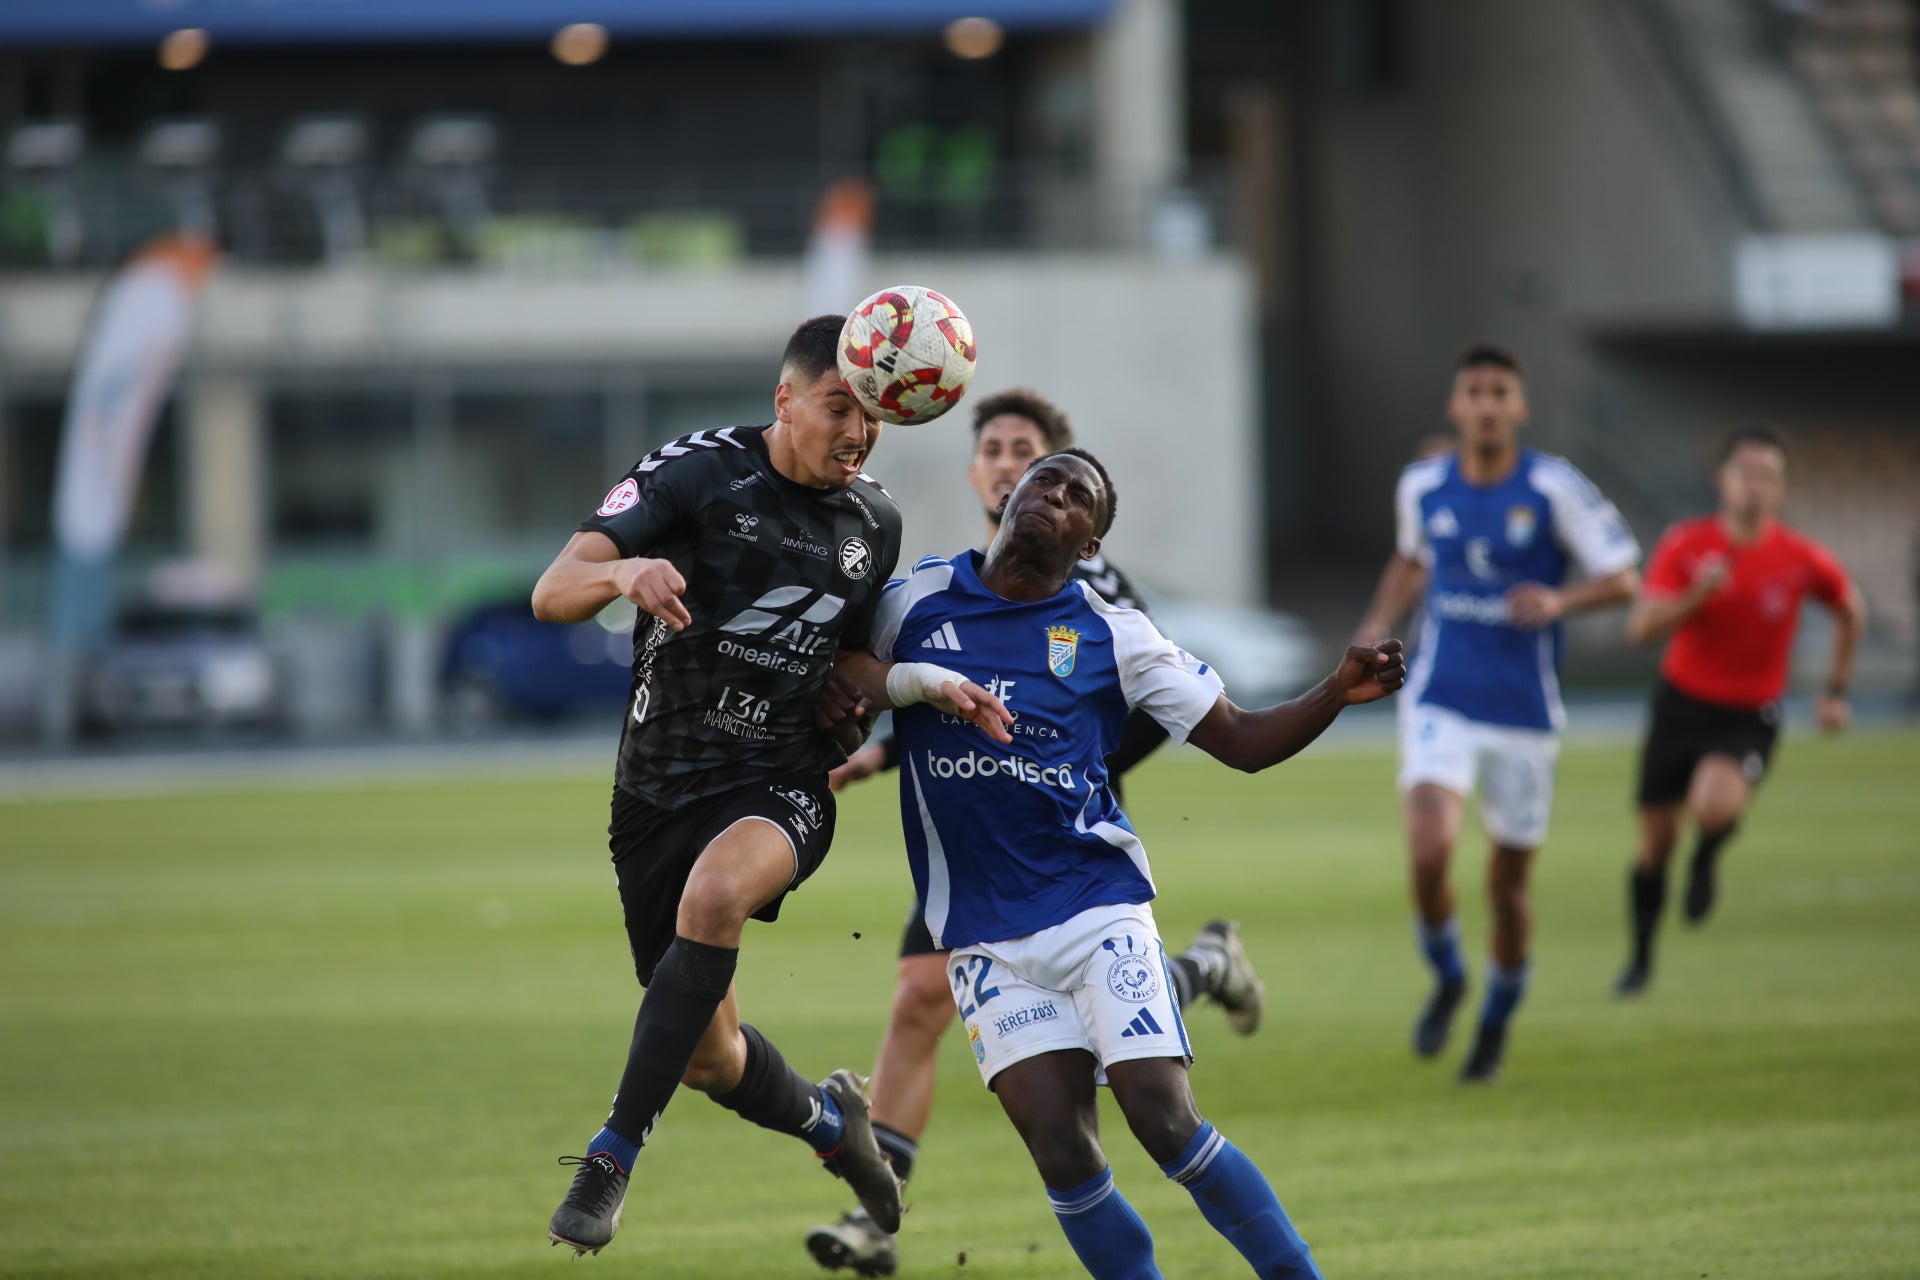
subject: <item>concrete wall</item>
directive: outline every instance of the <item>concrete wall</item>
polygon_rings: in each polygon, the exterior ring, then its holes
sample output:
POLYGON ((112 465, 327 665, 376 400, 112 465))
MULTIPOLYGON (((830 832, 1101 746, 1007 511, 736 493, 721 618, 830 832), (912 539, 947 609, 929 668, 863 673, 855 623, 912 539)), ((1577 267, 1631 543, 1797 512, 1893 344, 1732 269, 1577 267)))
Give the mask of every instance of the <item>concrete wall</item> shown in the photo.
POLYGON ((1391 480, 1418 435, 1440 427, 1452 353, 1470 338, 1489 337, 1516 347, 1530 369, 1535 444, 1585 460, 1593 441, 1582 438, 1591 332, 1714 325, 1730 315, 1732 241, 1742 225, 1683 104, 1674 99, 1631 5, 1617 0, 1454 0, 1408 6, 1404 74, 1396 84, 1355 97, 1331 88, 1316 101, 1307 141, 1314 251, 1306 311, 1317 355, 1314 419, 1302 431, 1322 438, 1294 450, 1306 465, 1340 472, 1339 497, 1318 512, 1321 525, 1381 555, 1389 546, 1391 480))
MULTIPOLYGON (((963 256, 877 261, 866 285, 923 280, 951 294, 973 319, 982 354, 974 394, 1030 383, 1062 402, 1114 475, 1124 511, 1110 549, 1136 575, 1193 598, 1238 603, 1257 597, 1258 506, 1253 301, 1245 265, 1228 257, 1162 261, 1141 256, 963 256)), ((669 375, 688 368, 765 370, 768 418, 779 350, 802 309, 803 280, 798 264, 751 264, 734 270, 560 279, 474 272, 401 277, 362 270, 221 273, 211 285, 184 378, 221 377, 227 386, 276 378, 484 370, 497 381, 520 369, 550 385, 553 370, 586 370, 588 377, 669 375)), ((964 407, 949 422, 888 430, 871 466, 908 512, 908 554, 952 552, 979 539, 981 519, 962 477, 971 442, 964 407)), ((0 280, 0 377, 64 378, 75 359, 99 279, 43 276, 0 280)), ((248 524, 205 521, 224 540, 248 524)), ((584 513, 602 494, 581 494, 584 513)))

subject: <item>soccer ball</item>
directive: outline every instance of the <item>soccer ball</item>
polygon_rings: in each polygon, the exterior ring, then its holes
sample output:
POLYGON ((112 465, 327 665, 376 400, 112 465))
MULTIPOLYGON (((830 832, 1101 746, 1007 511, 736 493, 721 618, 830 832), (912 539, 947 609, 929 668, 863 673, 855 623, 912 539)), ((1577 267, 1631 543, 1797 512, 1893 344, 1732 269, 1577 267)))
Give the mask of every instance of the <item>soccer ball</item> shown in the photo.
POLYGON ((964 394, 975 370, 976 351, 971 324, 953 301, 927 287, 904 285, 885 288, 859 304, 848 316, 842 332, 837 362, 844 384, 866 410, 887 423, 914 424, 930 422, 947 412, 964 394))

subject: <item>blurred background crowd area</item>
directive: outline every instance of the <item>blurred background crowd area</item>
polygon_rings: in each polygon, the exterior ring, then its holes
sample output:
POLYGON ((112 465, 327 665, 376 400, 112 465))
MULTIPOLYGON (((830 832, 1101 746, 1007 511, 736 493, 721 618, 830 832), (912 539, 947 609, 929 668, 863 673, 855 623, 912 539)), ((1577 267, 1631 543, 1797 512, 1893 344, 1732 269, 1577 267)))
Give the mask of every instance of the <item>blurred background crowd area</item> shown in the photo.
MULTIPOLYGON (((301 733, 437 727, 619 703, 632 615, 550 630, 526 616, 526 588, 633 459, 685 431, 769 419, 778 348, 795 321, 899 280, 940 287, 969 312, 981 344, 975 395, 1029 383, 1062 403, 1126 496, 1110 550, 1200 647, 1243 646, 1241 684, 1285 687, 1345 637, 1390 546, 1393 476, 1441 419, 1454 351, 1471 338, 1510 344, 1527 361, 1535 446, 1568 455, 1619 504, 1648 548, 1669 521, 1709 509, 1716 442, 1734 426, 1766 419, 1794 439, 1789 516, 1848 560, 1873 609, 1860 688, 1895 695, 1914 684, 1920 621, 1920 6, 1901 0, 1038 0, 877 6, 854 0, 273 0, 15 0, 0 12, 0 740, 31 746, 73 730, 256 722, 301 733), (57 493, 79 376, 111 280, 146 245, 171 232, 209 238, 217 250, 130 477, 131 519, 96 584, 112 622, 82 645, 52 627, 63 556, 57 493), (819 261, 836 227, 858 239, 854 274, 823 295, 819 261), (50 720, 48 689, 71 683, 76 703, 50 720)), ((907 510, 909 557, 977 539, 963 412, 931 427, 889 429, 871 466, 907 510)), ((1572 680, 1639 686, 1652 666, 1607 614, 1578 627, 1572 680)))

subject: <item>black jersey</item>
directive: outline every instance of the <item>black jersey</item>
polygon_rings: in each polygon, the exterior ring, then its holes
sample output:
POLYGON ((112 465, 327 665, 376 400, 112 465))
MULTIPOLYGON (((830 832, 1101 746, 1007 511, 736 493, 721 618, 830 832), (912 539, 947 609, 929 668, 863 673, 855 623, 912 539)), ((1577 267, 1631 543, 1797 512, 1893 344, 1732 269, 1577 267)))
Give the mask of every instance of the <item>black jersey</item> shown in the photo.
POLYGON ((1077 561, 1070 573, 1070 578, 1083 581, 1106 601, 1119 608, 1132 609, 1151 615, 1131 581, 1116 567, 1108 562, 1097 552, 1093 557, 1077 561))
POLYGON ((889 494, 864 473, 845 489, 815 490, 782 477, 768 458, 762 425, 697 432, 663 446, 638 462, 580 529, 607 535, 623 555, 667 558, 687 581, 683 599, 693 623, 680 633, 643 612, 635 631, 634 673, 619 754, 617 785, 659 807, 670 808, 769 778, 835 767, 845 754, 813 725, 815 702, 839 648, 866 649, 874 606, 898 559, 902 518, 889 494))

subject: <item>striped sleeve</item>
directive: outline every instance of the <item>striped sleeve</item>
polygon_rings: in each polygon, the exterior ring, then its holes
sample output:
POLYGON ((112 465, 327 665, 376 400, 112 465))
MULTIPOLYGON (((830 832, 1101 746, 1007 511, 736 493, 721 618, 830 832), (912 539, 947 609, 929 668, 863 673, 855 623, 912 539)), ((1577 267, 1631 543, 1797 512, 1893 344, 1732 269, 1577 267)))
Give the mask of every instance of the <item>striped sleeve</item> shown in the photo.
POLYGON ((1632 567, 1640 561, 1640 549, 1623 517, 1611 502, 1574 465, 1558 457, 1542 456, 1534 467, 1532 479, 1536 488, 1548 498, 1556 540, 1572 555, 1588 578, 1600 578, 1632 567))
POLYGON ((920 561, 907 578, 891 580, 885 587, 874 616, 869 652, 883 661, 894 661, 896 645, 908 615, 916 604, 947 589, 951 582, 954 566, 949 562, 933 556, 920 561))

